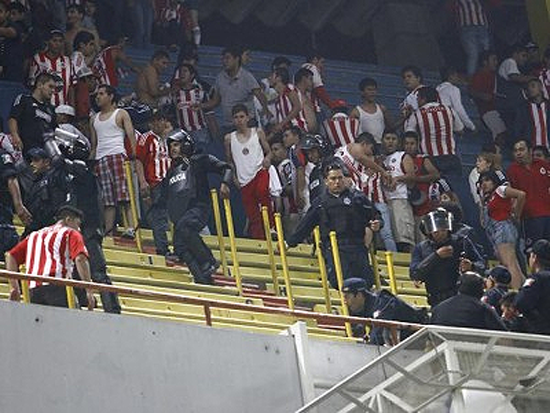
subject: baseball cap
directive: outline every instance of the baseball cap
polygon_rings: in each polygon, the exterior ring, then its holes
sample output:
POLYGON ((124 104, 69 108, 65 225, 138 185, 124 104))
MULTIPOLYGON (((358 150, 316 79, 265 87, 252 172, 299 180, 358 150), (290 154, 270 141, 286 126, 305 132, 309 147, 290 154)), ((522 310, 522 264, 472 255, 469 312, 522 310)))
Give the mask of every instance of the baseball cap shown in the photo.
POLYGON ((49 33, 49 39, 53 38, 55 36, 59 36, 64 37, 64 35, 65 35, 63 31, 59 29, 51 29, 49 33))
POLYGON ((37 158, 40 159, 44 159, 49 158, 48 154, 47 153, 43 148, 35 147, 36 148, 32 148, 27 152, 27 156, 31 159, 35 159, 37 158))
POLYGON ((502 265, 498 265, 491 269, 489 271, 487 275, 493 278, 497 283, 502 284, 509 284, 511 281, 511 275, 508 269, 502 265))
POLYGON ((534 50, 539 49, 539 47, 535 42, 529 41, 525 46, 526 49, 530 50, 534 50))
POLYGON ((538 258, 543 260, 546 261, 550 261, 550 241, 542 239, 541 240, 537 240, 526 252, 530 254, 531 252, 537 255, 538 258))
POLYGON ((68 105, 60 105, 55 109, 55 113, 58 114, 63 114, 75 117, 75 110, 72 106, 68 105))
POLYGON ((366 291, 367 289, 367 284, 365 280, 361 278, 349 278, 345 280, 342 288, 342 292, 346 293, 347 292, 353 292, 366 291))

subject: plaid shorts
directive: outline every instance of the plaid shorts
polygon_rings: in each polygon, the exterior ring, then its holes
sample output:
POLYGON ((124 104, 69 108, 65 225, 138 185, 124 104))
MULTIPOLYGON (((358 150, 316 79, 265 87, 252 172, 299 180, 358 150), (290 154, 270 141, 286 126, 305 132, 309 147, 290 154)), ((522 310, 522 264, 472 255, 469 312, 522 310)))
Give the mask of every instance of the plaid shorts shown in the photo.
POLYGON ((518 240, 518 232, 514 224, 509 220, 498 221, 490 218, 486 223, 486 232, 490 241, 493 245, 495 249, 500 244, 508 243, 512 244, 516 244, 518 240))
POLYGON ((109 155, 99 159, 96 167, 96 171, 101 189, 103 200, 103 204, 106 206, 114 206, 119 202, 129 202, 129 194, 124 167, 124 163, 127 159, 126 155, 122 154, 118 154, 114 155, 109 155))

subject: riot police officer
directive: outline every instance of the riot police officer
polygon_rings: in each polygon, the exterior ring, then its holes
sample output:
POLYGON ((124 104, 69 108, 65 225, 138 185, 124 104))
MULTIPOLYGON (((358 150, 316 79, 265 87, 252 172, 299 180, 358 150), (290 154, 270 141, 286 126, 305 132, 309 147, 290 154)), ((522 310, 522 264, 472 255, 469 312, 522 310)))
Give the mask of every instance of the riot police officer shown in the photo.
POLYGON ((515 306, 527 319, 534 333, 550 335, 550 300, 547 298, 550 297, 550 240, 537 240, 528 251, 529 255, 529 264, 533 272, 529 278, 524 282, 515 299, 515 306))
MULTIPOLYGON (((342 290, 350 315, 359 317, 398 321, 412 323, 423 323, 426 318, 426 314, 424 310, 417 310, 406 303, 386 290, 382 290, 375 292, 368 291, 367 284, 364 279, 358 278, 350 278, 345 280, 342 290)), ((375 326, 370 330, 369 339, 371 343, 380 345, 387 344, 395 344, 389 330, 382 327, 375 326)), ((353 337, 366 337, 365 326, 361 324, 352 324, 353 337)), ((399 336, 399 340, 403 340, 415 331, 409 330, 401 330, 399 336)))
POLYGON ((483 272, 485 268, 484 260, 472 241, 468 237, 452 233, 452 214, 441 207, 423 216, 419 229, 429 238, 416 245, 413 251, 410 266, 410 278, 415 281, 425 283, 428 296, 428 303, 433 307, 448 298, 454 296, 457 292, 457 280, 462 272, 473 270, 483 272))
POLYGON ((24 224, 28 224, 31 220, 31 215, 27 209, 23 204, 14 159, 11 154, 4 150, 0 150, 0 259, 3 259, 6 252, 16 245, 19 239, 13 223, 14 208, 17 214, 24 224))
POLYGON ((331 163, 325 168, 324 179, 327 190, 318 197, 298 225, 295 231, 287 240, 287 245, 292 248, 307 237, 316 226, 320 226, 322 244, 321 249, 326 262, 328 277, 331 284, 334 288, 338 288, 334 263, 330 244, 329 233, 333 231, 337 232, 339 250, 344 278, 359 277, 364 278, 370 289, 374 281, 372 269, 369 262, 368 250, 365 244, 365 234, 372 235, 371 231, 378 231, 380 227, 379 215, 373 205, 363 193, 352 188, 348 188, 345 183, 343 169, 341 163, 331 163))
POLYGON ((214 258, 210 250, 201 237, 199 233, 206 226, 211 209, 210 191, 207 177, 207 173, 216 173, 222 175, 222 182, 220 188, 220 196, 226 199, 229 195, 229 184, 232 179, 232 170, 229 164, 207 154, 195 154, 195 144, 191 136, 183 130, 177 130, 170 133, 167 137, 167 143, 172 165, 165 178, 161 183, 161 200, 167 203, 168 215, 174 226, 174 237, 173 242, 175 254, 186 263, 194 277, 195 283, 212 284, 212 275, 217 269, 219 264, 214 258))

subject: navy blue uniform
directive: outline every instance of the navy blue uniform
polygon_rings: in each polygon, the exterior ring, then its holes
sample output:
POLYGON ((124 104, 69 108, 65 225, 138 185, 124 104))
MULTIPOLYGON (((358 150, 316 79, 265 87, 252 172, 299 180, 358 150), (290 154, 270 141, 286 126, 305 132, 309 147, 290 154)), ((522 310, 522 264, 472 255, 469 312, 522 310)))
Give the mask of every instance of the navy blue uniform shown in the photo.
POLYGON ((364 243, 365 228, 369 226, 371 220, 379 219, 377 211, 373 205, 363 193, 354 189, 345 189, 341 194, 337 196, 325 191, 316 199, 304 217, 299 223, 294 233, 286 240, 290 247, 295 246, 309 235, 318 224, 320 228, 322 253, 325 259, 329 281, 334 288, 338 288, 330 242, 329 233, 335 231, 338 238, 338 243, 344 279, 358 277, 366 280, 368 289, 372 286, 374 281, 372 269, 369 262, 368 251, 364 243))
POLYGON ((474 328, 490 330, 507 330, 504 323, 493 309, 476 298, 465 294, 458 294, 444 301, 433 308, 432 311, 431 324, 459 327, 474 328))
POLYGON ((448 298, 454 296, 457 292, 457 288, 456 284, 460 275, 459 270, 459 264, 461 257, 469 259, 473 265, 473 270, 477 272, 483 273, 485 268, 484 259, 469 238, 452 234, 444 244, 437 245, 431 240, 425 240, 416 245, 413 251, 410 266, 410 270, 409 275, 412 280, 424 282, 427 290, 429 304, 433 307, 448 298), (441 258, 435 251, 442 246, 453 246, 453 256, 449 258, 441 258))
POLYGON ((482 299, 483 302, 494 308, 497 314, 501 314, 499 301, 508 293, 508 286, 498 285, 494 287, 487 290, 482 299))
POLYGON ((175 254, 186 262, 197 283, 212 283, 210 269, 217 264, 211 252, 202 239, 199 233, 207 224, 211 208, 210 188, 207 177, 208 173, 216 173, 223 176, 223 182, 227 184, 231 182, 232 173, 231 166, 227 163, 222 161, 211 155, 200 154, 194 155, 171 168, 162 182, 161 201, 166 203, 170 220, 174 223, 174 237, 173 242, 175 254))
POLYGON ((18 242, 19 238, 13 225, 13 214, 14 214, 11 196, 8 189, 8 181, 11 179, 16 177, 17 173, 12 156, 8 153, 0 149, 0 255, 1 259, 3 259, 5 253, 15 246, 18 242))
POLYGON ((527 319, 531 327, 533 333, 550 335, 550 270, 545 270, 533 274, 527 279, 517 294, 515 301, 515 306, 527 319))

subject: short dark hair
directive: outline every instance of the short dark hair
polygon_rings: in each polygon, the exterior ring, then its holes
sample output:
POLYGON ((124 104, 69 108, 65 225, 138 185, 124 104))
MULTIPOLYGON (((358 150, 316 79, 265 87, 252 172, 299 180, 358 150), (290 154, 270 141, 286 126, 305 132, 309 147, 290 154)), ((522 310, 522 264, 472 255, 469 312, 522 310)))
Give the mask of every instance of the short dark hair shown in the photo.
POLYGON ((518 293, 514 291, 510 291, 505 294, 499 301, 499 306, 510 307, 514 306, 515 301, 517 294, 518 293))
POLYGON ((415 76, 419 78, 421 83, 423 80, 423 76, 422 71, 419 67, 412 65, 406 65, 408 66, 404 66, 401 70, 401 76, 408 72, 412 72, 415 76))
POLYGON ((295 125, 292 125, 285 129, 289 131, 298 136, 299 140, 300 139, 304 136, 304 131, 299 127, 295 125))
POLYGON ((409 130, 410 131, 406 131, 403 136, 404 140, 406 138, 412 138, 416 140, 418 143, 419 139, 419 136, 417 132, 409 130))
POLYGON ((452 66, 441 66, 439 70, 441 81, 447 81, 452 74, 456 74, 458 72, 456 68, 452 66))
POLYGON ((273 72, 276 76, 281 78, 281 80, 284 84, 288 84, 290 81, 290 75, 288 69, 284 68, 280 67, 282 68, 276 68, 273 72))
POLYGON ((525 143, 527 148, 530 149, 532 149, 532 145, 531 140, 525 137, 521 137, 517 139, 516 142, 513 143, 513 147, 518 144, 518 143, 523 142, 525 143))
POLYGON ((239 65, 241 64, 241 60, 242 48, 241 48, 237 46, 231 46, 223 49, 221 55, 222 53, 222 56, 226 54, 230 54, 233 57, 238 59, 239 65))
POLYGON ((40 73, 39 73, 35 80, 34 86, 35 88, 39 85, 45 84, 46 83, 50 81, 56 81, 56 79, 54 75, 48 72, 42 72, 40 73))
POLYGON ((12 11, 16 11, 21 13, 24 14, 28 11, 27 10, 24 5, 18 2, 12 2, 7 6, 7 10, 12 11))
POLYGON ((509 50, 509 56, 512 56, 517 53, 527 52, 527 50, 525 46, 520 44, 516 44, 512 46, 511 47, 509 50))
POLYGON ((243 104, 237 104, 232 107, 232 112, 231 110, 232 116, 240 112, 244 112, 247 116, 249 113, 247 106, 243 104))
POLYGON ((87 44, 91 41, 95 40, 95 38, 93 34, 88 31, 83 30, 78 32, 74 39, 73 44, 73 48, 74 50, 78 50, 80 45, 83 44, 87 44))
POLYGON ((68 13, 68 10, 73 9, 77 10, 80 14, 84 14, 85 13, 85 9, 84 9, 83 5, 77 4, 72 4, 68 6, 67 7, 66 9, 68 13))
POLYGON ((326 165, 323 171, 323 174, 324 178, 327 178, 330 171, 335 170, 339 170, 343 172, 341 173, 344 173, 343 164, 335 160, 332 160, 331 162, 326 165))
POLYGON ((467 295, 479 299, 483 296, 484 292, 484 278, 475 272, 469 271, 462 274, 459 279, 458 284, 458 292, 462 294, 467 295))
POLYGON ((294 78, 294 82, 297 83, 295 84, 300 83, 301 80, 306 77, 313 76, 313 72, 311 70, 302 67, 295 73, 294 78))
POLYGON ((194 66, 188 63, 183 63, 179 65, 179 69, 180 68, 184 67, 188 69, 191 74, 191 75, 195 76, 196 74, 196 70, 194 66))
POLYGON ((283 56, 278 56, 274 58, 271 64, 272 71, 273 70, 282 65, 291 66, 291 62, 287 57, 283 56))
POLYGON ((355 139, 355 143, 356 143, 363 144, 361 143, 371 144, 375 147, 376 143, 374 136, 371 133, 367 132, 362 132, 362 133, 358 135, 355 139))
POLYGON ((486 50, 481 53, 479 59, 479 63, 480 67, 481 67, 487 63, 488 63, 490 57, 493 56, 493 55, 498 57, 498 54, 493 50, 486 50))
POLYGON ((283 135, 281 132, 277 132, 272 135, 270 139, 269 144, 271 146, 275 144, 283 144, 283 135))
POLYGON ((422 99, 426 100, 427 103, 436 102, 437 102, 439 97, 438 93, 436 89, 430 86, 426 86, 421 88, 419 88, 417 93, 418 99, 422 99))
POLYGON ((63 220, 67 218, 76 218, 83 219, 84 214, 81 210, 71 205, 63 205, 57 210, 56 215, 57 219, 59 220, 63 220))
POLYGON ((305 59, 306 57, 306 61, 311 63, 315 58, 319 59, 323 58, 323 55, 317 50, 314 49, 312 50, 306 54, 305 59))
POLYGON ((112 86, 108 84, 100 84, 97 89, 104 89, 107 94, 113 96, 113 103, 119 102, 118 101, 118 94, 116 89, 112 86))
POLYGON ((550 157, 550 152, 548 148, 546 146, 542 145, 537 145, 532 148, 533 151, 538 150, 542 152, 546 159, 550 157))
POLYGON ((379 86, 378 85, 375 79, 366 77, 368 78, 363 78, 359 83, 358 87, 359 91, 363 91, 366 87, 373 87, 377 88, 379 86))
POLYGON ((168 53, 164 50, 160 49, 162 50, 159 50, 155 51, 151 58, 151 60, 154 60, 162 58, 169 59, 170 57, 168 53))

